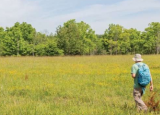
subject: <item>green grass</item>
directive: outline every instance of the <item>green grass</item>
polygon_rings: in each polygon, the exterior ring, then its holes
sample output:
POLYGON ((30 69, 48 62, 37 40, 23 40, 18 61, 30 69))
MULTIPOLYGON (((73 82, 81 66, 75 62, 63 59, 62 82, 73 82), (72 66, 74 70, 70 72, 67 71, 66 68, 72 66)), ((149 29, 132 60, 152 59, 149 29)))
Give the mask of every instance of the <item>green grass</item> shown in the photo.
MULTIPOLYGON (((133 80, 130 74, 130 70, 133 63, 132 58, 134 56, 83 56, 81 57, 12 57, 0 58, 0 114, 3 115, 133 115, 137 114, 132 94, 133 90, 133 80)), ((153 55, 151 56, 143 56, 144 60, 149 66, 151 70, 153 78, 154 84, 154 88, 155 92, 160 92, 160 56, 153 55)), ((143 100, 147 100, 150 93, 148 87, 145 96, 144 94, 143 100)), ((160 100, 159 96, 157 96, 157 100, 160 100)), ((154 114, 153 112, 148 114, 154 114)))

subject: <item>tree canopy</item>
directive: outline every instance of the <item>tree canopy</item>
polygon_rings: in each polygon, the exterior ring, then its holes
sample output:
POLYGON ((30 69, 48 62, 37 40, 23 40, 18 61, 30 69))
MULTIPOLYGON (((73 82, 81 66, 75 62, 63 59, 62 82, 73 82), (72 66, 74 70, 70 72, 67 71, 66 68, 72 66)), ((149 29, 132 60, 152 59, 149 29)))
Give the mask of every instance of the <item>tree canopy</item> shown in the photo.
POLYGON ((137 53, 146 54, 160 54, 160 22, 153 22, 149 24, 147 28, 142 32, 137 30, 133 28, 127 29, 122 26, 118 24, 110 24, 108 28, 105 31, 103 35, 96 35, 94 30, 90 26, 90 25, 82 21, 77 23, 75 19, 73 19, 66 22, 62 25, 57 27, 55 34, 45 34, 37 31, 32 25, 25 22, 22 23, 16 22, 13 27, 5 27, 7 28, 0 27, 0 56, 47 56, 70 55, 103 55, 101 54, 116 55, 133 54, 137 53))

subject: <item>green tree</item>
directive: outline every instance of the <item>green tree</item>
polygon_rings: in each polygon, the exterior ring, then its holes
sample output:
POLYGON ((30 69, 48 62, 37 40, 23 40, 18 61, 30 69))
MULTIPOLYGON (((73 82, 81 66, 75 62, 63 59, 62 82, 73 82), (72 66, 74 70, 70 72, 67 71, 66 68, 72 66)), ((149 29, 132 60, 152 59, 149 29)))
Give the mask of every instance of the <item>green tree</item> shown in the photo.
POLYGON ((3 49, 3 41, 5 34, 4 28, 0 27, 0 55, 2 55, 3 49))
POLYGON ((31 49, 31 45, 33 42, 33 41, 35 30, 36 29, 32 28, 30 24, 24 23, 20 24, 18 21, 14 26, 10 28, 6 28, 6 34, 3 40, 3 55, 30 55, 31 49))
POLYGON ((120 42, 118 42, 121 35, 123 31, 123 27, 117 24, 118 25, 112 24, 110 24, 108 29, 106 29, 103 37, 103 43, 106 50, 108 52, 112 55, 112 54, 116 54, 117 55, 120 49, 120 47, 118 43, 120 42))
POLYGON ((6 56, 17 55, 17 45, 16 41, 12 36, 12 32, 9 31, 9 28, 7 28, 7 31, 5 37, 4 35, 4 39, 2 39, 2 55, 4 56, 8 55, 6 56))
POLYGON ((125 32, 121 33, 120 37, 118 42, 120 43, 118 43, 120 47, 118 48, 121 48, 117 50, 119 50, 121 54, 125 54, 129 53, 130 49, 130 37, 129 39, 130 35, 130 34, 124 31, 125 32))
POLYGON ((63 55, 63 50, 61 50, 57 47, 57 43, 53 40, 47 40, 46 42, 39 44, 36 46, 36 55, 43 56, 52 56, 63 55))
POLYGON ((124 32, 129 34, 130 48, 130 50, 131 54, 142 53, 141 48, 142 50, 143 43, 143 39, 141 39, 141 32, 136 30, 137 29, 130 28, 132 29, 125 29, 124 32))
POLYGON ((150 47, 149 46, 150 53, 152 53, 159 54, 160 42, 160 23, 158 22, 153 22, 151 23, 150 23, 148 28, 145 29, 146 35, 146 42, 150 42, 151 43, 147 43, 150 47))
POLYGON ((22 22, 24 23, 20 24, 20 28, 22 35, 22 37, 25 42, 21 44, 26 46, 28 46, 26 48, 23 46, 22 50, 23 49, 26 49, 27 50, 27 52, 23 51, 22 54, 28 53, 26 54, 30 55, 33 55, 34 57, 35 50, 35 46, 36 48, 35 43, 36 39, 37 35, 36 37, 36 32, 35 28, 33 28, 31 24, 27 24, 26 22, 22 22))
POLYGON ((26 24, 28 23, 24 22, 18 26, 20 26, 20 29, 22 34, 22 38, 30 44, 32 44, 35 37, 36 32, 35 28, 33 28, 31 24, 26 24))
POLYGON ((97 55, 106 54, 106 53, 103 43, 103 35, 97 35, 96 44, 95 54, 97 55))
MULTIPOLYGON (((36 32, 35 37, 33 39, 31 45, 30 43, 31 52, 30 53, 33 57, 35 55, 37 46, 38 44, 38 48, 40 46, 44 46, 43 45, 47 40, 47 36, 45 34, 38 32, 36 32), (39 44, 40 44, 41 45, 39 45, 39 44)), ((37 55, 37 54, 36 53, 36 55, 37 55)))
POLYGON ((89 54, 93 53, 96 46, 95 41, 96 43, 96 38, 97 38, 94 31, 91 29, 89 25, 83 22, 78 23, 77 24, 75 20, 69 20, 68 22, 64 23, 64 25, 57 28, 56 36, 57 40, 57 44, 59 48, 63 50, 65 55, 80 55, 89 54))

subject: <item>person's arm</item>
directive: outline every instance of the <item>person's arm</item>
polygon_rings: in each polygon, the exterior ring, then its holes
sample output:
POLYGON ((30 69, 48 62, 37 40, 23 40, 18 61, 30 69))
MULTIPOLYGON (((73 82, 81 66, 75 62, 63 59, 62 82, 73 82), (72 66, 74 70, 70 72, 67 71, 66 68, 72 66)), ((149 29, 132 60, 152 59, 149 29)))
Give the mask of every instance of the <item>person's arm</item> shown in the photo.
POLYGON ((151 75, 150 87, 150 91, 153 91, 153 82, 152 77, 151 75))
POLYGON ((131 77, 134 78, 136 77, 136 69, 134 65, 131 67, 131 77))
POLYGON ((135 78, 136 76, 136 74, 132 73, 131 74, 132 78, 135 78))

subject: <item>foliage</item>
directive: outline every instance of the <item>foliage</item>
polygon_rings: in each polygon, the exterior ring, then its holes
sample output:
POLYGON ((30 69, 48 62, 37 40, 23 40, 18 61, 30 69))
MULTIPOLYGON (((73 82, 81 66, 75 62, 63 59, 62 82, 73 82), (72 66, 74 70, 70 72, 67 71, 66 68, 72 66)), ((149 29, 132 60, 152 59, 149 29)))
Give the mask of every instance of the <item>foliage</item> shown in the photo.
POLYGON ((58 47, 63 50, 65 55, 78 55, 91 54, 96 46, 95 41, 96 43, 96 37, 95 32, 91 29, 89 25, 83 22, 78 23, 77 24, 75 20, 69 20, 68 22, 64 23, 63 27, 59 26, 57 29, 57 30, 56 34, 58 47))
POLYGON ((155 111, 160 111, 159 102, 160 101, 155 101, 156 96, 157 96, 155 92, 153 92, 151 96, 150 95, 149 100, 146 100, 148 101, 144 103, 147 105, 147 106, 150 112, 151 111, 157 112, 155 111))
POLYGON ((101 55, 106 54, 115 55, 136 54, 134 53, 149 54, 160 54, 160 22, 154 22, 150 23, 148 27, 142 32, 132 28, 126 29, 122 26, 118 24, 110 24, 108 28, 105 31, 103 35, 96 35, 94 30, 90 26, 90 25, 82 21, 77 23, 76 20, 72 19, 64 23, 62 26, 58 26, 55 35, 53 33, 49 34, 46 29, 45 33, 37 32, 36 33, 36 29, 32 27, 32 25, 25 22, 22 23, 16 22, 13 27, 8 27, 4 28, 0 27, 0 55, 3 56, 43 56, 68 55, 101 55))
POLYGON ((123 29, 123 27, 119 25, 111 24, 110 24, 108 29, 106 29, 106 30, 103 37, 104 39, 104 44, 106 51, 110 53, 111 55, 114 54, 118 54, 120 49, 120 45, 122 45, 120 42, 120 37, 122 33, 123 29))
POLYGON ((43 56, 52 56, 63 55, 63 50, 60 50, 57 46, 56 42, 53 40, 47 40, 46 42, 42 44, 38 44, 36 47, 36 55, 43 56))
POLYGON ((149 49, 149 53, 151 54, 155 53, 153 54, 159 54, 160 48, 160 23, 158 22, 154 22, 150 23, 148 28, 145 29, 145 33, 144 36, 145 34, 144 40, 145 38, 145 45, 146 43, 145 48, 149 49))

